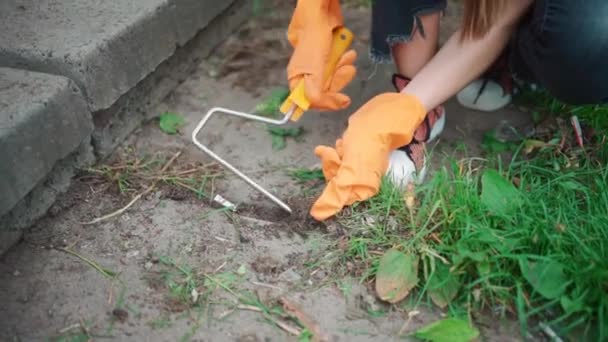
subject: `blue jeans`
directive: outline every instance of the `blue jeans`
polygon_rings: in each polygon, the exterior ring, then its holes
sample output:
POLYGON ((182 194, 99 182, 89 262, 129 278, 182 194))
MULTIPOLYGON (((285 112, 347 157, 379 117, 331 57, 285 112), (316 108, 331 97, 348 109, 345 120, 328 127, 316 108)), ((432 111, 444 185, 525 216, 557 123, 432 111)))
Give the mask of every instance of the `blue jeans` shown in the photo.
MULTIPOLYGON (((561 101, 572 104, 599 104, 608 102, 608 0, 537 0, 525 17, 521 21, 508 47, 509 62, 512 73, 517 77, 540 85, 561 101)), ((441 0, 374 0, 372 10, 372 29, 370 53, 372 58, 377 61, 390 61, 390 45, 399 42, 407 42, 418 22, 417 16, 435 11, 443 10, 447 4, 441 0)))

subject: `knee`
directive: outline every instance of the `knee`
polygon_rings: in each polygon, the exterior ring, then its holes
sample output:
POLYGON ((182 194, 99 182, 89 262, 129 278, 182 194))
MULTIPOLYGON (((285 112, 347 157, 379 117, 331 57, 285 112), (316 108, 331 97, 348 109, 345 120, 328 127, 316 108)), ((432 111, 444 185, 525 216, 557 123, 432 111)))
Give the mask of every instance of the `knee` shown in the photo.
POLYGON ((596 103, 605 101, 608 97, 608 30, 608 9, 608 1, 602 0, 577 1, 565 0, 543 0, 537 2, 534 15, 530 29, 535 41, 534 47, 537 57, 540 61, 535 72, 544 86, 556 96, 564 101, 572 103, 596 103))
POLYGON ((531 28, 542 48, 553 54, 553 57, 563 58, 567 61, 572 58, 585 55, 594 50, 600 50, 608 40, 608 21, 604 19, 608 17, 608 1, 602 0, 579 1, 563 0, 542 0, 537 2, 531 28))

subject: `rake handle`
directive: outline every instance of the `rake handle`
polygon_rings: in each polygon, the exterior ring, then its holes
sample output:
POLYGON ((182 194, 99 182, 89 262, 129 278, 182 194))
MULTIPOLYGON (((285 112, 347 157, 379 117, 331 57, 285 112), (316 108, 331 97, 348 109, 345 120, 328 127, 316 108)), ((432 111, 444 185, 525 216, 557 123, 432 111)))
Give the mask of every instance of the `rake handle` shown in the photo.
MULTIPOLYGON (((324 82, 332 76, 335 71, 337 64, 341 57, 347 50, 351 44, 354 37, 353 33, 348 29, 344 27, 340 27, 333 32, 332 44, 329 57, 324 71, 323 80, 324 82)), ((286 113, 295 106, 294 112, 290 119, 293 121, 298 121, 305 111, 309 109, 311 105, 305 94, 304 80, 301 79, 288 97, 283 103, 280 108, 281 112, 286 113)))

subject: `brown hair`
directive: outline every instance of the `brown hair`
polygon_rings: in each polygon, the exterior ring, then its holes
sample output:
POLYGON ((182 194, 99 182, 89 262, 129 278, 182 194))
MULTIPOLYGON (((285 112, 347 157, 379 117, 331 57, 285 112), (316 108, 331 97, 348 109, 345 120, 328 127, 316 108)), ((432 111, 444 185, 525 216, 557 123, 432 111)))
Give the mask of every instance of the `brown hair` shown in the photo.
POLYGON ((482 38, 490 29, 496 20, 500 11, 508 0, 464 0, 464 13, 462 33, 462 38, 471 38, 475 39, 482 38))

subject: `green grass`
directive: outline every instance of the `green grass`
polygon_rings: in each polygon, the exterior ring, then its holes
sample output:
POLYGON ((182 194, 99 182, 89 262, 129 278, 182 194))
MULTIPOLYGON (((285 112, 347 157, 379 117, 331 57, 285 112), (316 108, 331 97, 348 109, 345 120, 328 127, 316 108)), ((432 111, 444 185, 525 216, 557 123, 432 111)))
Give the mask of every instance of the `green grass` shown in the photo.
POLYGON ((389 248, 413 251, 420 256, 419 279, 414 303, 430 303, 429 292, 431 288, 440 288, 449 282, 455 293, 448 306, 452 312, 492 310, 516 316, 520 321, 523 334, 538 327, 530 322, 543 321, 564 336, 575 330, 587 338, 608 338, 608 214, 608 168, 605 159, 607 148, 592 154, 584 154, 575 161, 551 150, 544 151, 532 161, 516 157, 505 169, 496 163, 467 160, 450 162, 448 167, 439 170, 413 193, 417 202, 414 206, 407 206, 403 192, 385 181, 378 195, 366 202, 353 206, 350 212, 344 212, 339 219, 350 233, 348 245, 339 262, 356 262, 362 279, 370 279, 375 276, 380 255, 389 248), (509 195, 508 201, 501 201, 501 195, 509 195))
MULTIPOLYGON (((302 333, 299 337, 301 341, 306 341, 312 337, 299 321, 285 312, 279 303, 263 303, 256 294, 239 288, 247 271, 243 264, 236 271, 224 271, 211 274, 202 272, 186 264, 181 263, 168 256, 157 256, 162 267, 161 275, 168 290, 168 299, 177 301, 187 308, 189 314, 194 314, 192 327, 179 339, 185 341, 190 340, 208 316, 210 306, 218 304, 229 307, 231 311, 244 309, 241 307, 246 305, 247 309, 259 312, 267 323, 278 328, 277 321, 291 320, 299 326, 302 333), (229 295, 230 300, 216 296, 216 294, 229 295)), ((147 323, 156 329, 160 329, 169 326, 171 322, 170 317, 161 317, 157 320, 147 323)))
POLYGON ((559 116, 568 119, 571 115, 576 115, 581 121, 585 122, 602 134, 608 134, 608 105, 572 105, 564 103, 558 100, 545 91, 536 91, 524 90, 515 99, 516 103, 528 108, 532 111, 534 120, 537 121, 546 115, 550 115, 559 116))

